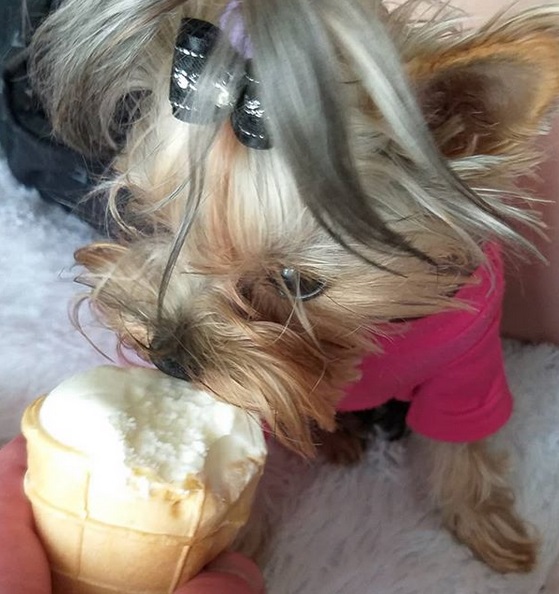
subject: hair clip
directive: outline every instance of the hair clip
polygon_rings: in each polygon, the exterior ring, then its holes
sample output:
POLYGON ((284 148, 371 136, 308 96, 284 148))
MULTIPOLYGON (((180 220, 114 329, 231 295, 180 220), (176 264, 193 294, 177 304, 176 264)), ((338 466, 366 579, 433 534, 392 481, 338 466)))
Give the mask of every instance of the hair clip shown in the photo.
POLYGON ((181 24, 175 45, 169 96, 174 116, 184 122, 202 124, 219 121, 229 115, 235 135, 241 143, 250 148, 263 150, 271 148, 271 142, 265 126, 266 114, 259 98, 258 88, 259 82, 254 76, 251 66, 251 61, 232 48, 244 61, 245 65, 244 73, 236 74, 226 67, 220 72, 211 88, 212 95, 206 98, 214 109, 198 109, 198 82, 204 68, 222 33, 220 28, 208 22, 196 19, 184 19, 181 24))

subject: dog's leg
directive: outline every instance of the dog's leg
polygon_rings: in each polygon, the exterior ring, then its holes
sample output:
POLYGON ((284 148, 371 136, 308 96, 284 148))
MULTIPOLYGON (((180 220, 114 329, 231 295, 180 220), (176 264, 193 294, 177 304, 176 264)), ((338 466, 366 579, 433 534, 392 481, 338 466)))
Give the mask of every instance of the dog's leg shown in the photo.
POLYGON ((395 400, 391 400, 383 405, 375 408, 356 412, 337 413, 336 418, 336 430, 330 433, 325 431, 315 430, 314 437, 322 455, 331 463, 349 465, 357 463, 361 460, 368 446, 376 434, 389 441, 399 440, 409 433, 406 423, 406 417, 409 407, 409 403, 395 400))
POLYGON ((499 572, 528 572, 535 566, 538 543, 514 508, 514 495, 506 479, 507 468, 505 455, 493 453, 484 441, 467 444, 455 444, 430 441, 429 446, 433 456, 433 470, 431 478, 431 488, 442 513, 445 525, 459 540, 467 545, 477 557, 499 572))
POLYGON ((350 465, 358 463, 362 458, 372 436, 372 429, 370 423, 357 413, 339 413, 336 417, 336 429, 333 433, 315 428, 313 437, 321 455, 330 463, 338 465, 350 465))

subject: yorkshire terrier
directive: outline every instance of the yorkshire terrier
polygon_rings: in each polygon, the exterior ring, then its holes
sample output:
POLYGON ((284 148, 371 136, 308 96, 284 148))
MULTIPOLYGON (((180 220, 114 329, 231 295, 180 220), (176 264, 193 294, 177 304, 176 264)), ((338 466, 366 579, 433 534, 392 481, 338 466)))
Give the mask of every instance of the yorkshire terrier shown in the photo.
POLYGON ((502 253, 531 250, 521 233, 523 226, 538 227, 538 218, 526 193, 514 182, 538 165, 535 137, 545 132, 559 93, 559 7, 501 14, 477 30, 464 28, 462 14, 435 0, 408 0, 389 8, 375 0, 65 0, 38 30, 31 49, 32 77, 58 136, 88 156, 118 152, 111 169, 98 187, 110 197, 108 215, 121 229, 114 241, 85 246, 75 254, 96 312, 128 348, 170 375, 191 381, 226 401, 258 414, 281 443, 309 457, 322 445, 330 460, 355 462, 362 454, 368 438, 357 413, 395 399, 405 403, 409 427, 428 440, 433 471, 427 479, 448 529, 497 572, 531 571, 537 559, 537 537, 517 513, 507 477, 506 456, 493 450, 485 441, 508 421, 512 406, 503 366, 498 332, 503 288, 502 253))

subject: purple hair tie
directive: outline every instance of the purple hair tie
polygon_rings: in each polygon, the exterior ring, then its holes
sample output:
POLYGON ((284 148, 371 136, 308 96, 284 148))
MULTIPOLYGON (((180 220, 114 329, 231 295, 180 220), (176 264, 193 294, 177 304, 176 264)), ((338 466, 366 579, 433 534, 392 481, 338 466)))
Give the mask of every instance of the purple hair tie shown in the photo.
POLYGON ((242 14, 242 5, 240 0, 230 0, 220 18, 220 28, 228 33, 229 40, 238 53, 247 59, 253 58, 253 47, 251 41, 246 33, 244 21, 242 14))

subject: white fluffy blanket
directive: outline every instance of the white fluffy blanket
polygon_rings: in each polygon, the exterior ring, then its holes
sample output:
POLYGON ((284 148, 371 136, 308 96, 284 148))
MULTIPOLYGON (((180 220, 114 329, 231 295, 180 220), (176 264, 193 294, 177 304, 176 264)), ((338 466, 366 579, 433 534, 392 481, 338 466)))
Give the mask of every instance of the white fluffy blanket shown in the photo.
MULTIPOLYGON (((472 558, 468 550, 454 542, 441 527, 439 518, 422 489, 422 458, 413 439, 393 444, 378 443, 359 466, 348 470, 303 462, 278 448, 273 448, 263 490, 276 534, 265 571, 270 594, 538 594, 548 578, 546 593, 557 592, 549 572, 559 551, 559 349, 549 346, 530 347, 508 342, 506 346, 507 369, 517 403, 515 416, 500 439, 512 450, 515 477, 521 507, 542 535, 542 553, 538 569, 528 576, 499 576, 472 558)), ((27 403, 72 373, 106 362, 70 324, 67 313, 72 298, 79 289, 73 284, 72 251, 92 238, 90 230, 70 215, 39 200, 35 194, 17 186, 0 160, 0 303, 1 313, 0 364, 0 442, 17 433, 20 416, 27 403)), ((114 337, 86 322, 88 332, 105 352, 114 356, 114 337)))

